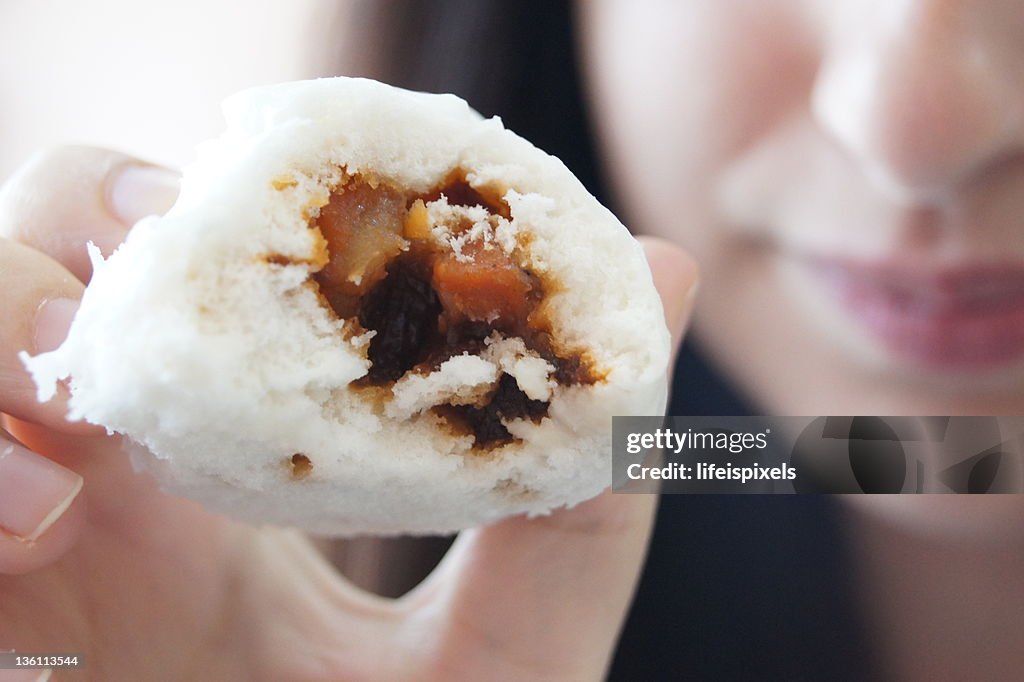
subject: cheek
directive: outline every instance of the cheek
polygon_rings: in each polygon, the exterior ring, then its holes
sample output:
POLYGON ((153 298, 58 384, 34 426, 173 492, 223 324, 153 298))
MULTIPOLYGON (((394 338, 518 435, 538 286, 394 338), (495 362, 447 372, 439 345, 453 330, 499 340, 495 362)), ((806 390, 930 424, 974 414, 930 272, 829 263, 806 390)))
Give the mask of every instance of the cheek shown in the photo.
POLYGON ((1024 495, 872 495, 842 496, 850 512, 875 518, 910 534, 934 537, 937 541, 950 540, 982 544, 988 544, 1024 541, 1024 495))
MULTIPOLYGON (((684 246, 700 263, 701 285, 694 332, 713 361, 751 392, 751 400, 771 405, 780 414, 816 414, 820 408, 820 395, 769 394, 759 386, 794 386, 799 378, 830 368, 833 359, 816 356, 783 291, 768 242, 744 232, 745 226, 730 218, 723 190, 736 166, 797 121, 806 120, 819 57, 801 3, 788 0, 642 3, 609 1, 584 5, 584 46, 592 103, 608 174, 621 215, 634 232, 662 236, 684 246)), ((797 152, 790 137, 757 173, 756 184, 766 176, 789 187, 798 185, 780 176, 795 174, 797 152)))
POLYGON ((753 144, 783 118, 806 105, 815 62, 793 2, 721 0, 714 3, 699 2, 647 3, 613 2, 588 4, 584 19, 589 77, 612 184, 619 190, 620 203, 634 231, 672 238, 693 250, 706 270, 720 231, 714 191, 720 175, 734 157, 753 144))

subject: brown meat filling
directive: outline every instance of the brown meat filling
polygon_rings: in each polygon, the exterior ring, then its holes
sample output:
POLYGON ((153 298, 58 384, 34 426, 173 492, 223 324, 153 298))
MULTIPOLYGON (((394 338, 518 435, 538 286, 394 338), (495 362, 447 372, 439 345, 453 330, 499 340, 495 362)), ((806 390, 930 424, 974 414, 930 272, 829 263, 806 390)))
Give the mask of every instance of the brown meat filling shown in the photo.
MULTIPOLYGON (((496 245, 477 240, 465 243, 461 260, 452 251, 431 239, 425 204, 445 196, 452 205, 482 206, 493 215, 509 216, 508 207, 500 198, 487 196, 469 185, 461 174, 453 173, 441 187, 424 194, 412 194, 383 183, 348 176, 334 191, 313 224, 326 240, 330 261, 313 277, 325 299, 340 318, 356 320, 362 328, 376 332, 367 349, 371 367, 361 386, 386 386, 410 371, 430 371, 449 358, 467 351, 480 352, 491 332, 522 338, 527 348, 537 352, 555 367, 554 379, 562 385, 591 384, 599 379, 588 359, 579 352, 555 352, 549 323, 537 311, 552 283, 522 267, 496 245)), ((458 432, 473 434, 476 448, 490 448, 515 440, 501 420, 528 418, 538 422, 547 414, 549 403, 527 398, 510 375, 503 374, 493 392, 479 405, 439 405, 433 410, 458 432)))

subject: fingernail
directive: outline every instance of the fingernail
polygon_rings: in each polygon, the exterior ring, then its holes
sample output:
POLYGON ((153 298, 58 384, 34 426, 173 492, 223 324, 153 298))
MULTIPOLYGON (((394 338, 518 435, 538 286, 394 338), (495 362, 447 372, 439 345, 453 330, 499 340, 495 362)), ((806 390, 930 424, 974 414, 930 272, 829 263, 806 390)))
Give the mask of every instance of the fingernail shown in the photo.
POLYGON ((141 219, 151 215, 161 215, 171 208, 177 199, 180 188, 180 175, 172 170, 159 166, 145 164, 129 163, 113 171, 108 181, 107 198, 110 211, 126 226, 132 226, 141 219))
POLYGON ((29 541, 37 540, 54 524, 69 507, 82 488, 83 480, 78 474, 44 457, 12 443, 2 442, 0 446, 0 528, 17 537, 29 541))
POLYGON ((35 323, 34 350, 36 354, 47 352, 56 349, 65 340, 72 321, 79 307, 79 300, 64 298, 56 298, 45 301, 36 313, 35 323))

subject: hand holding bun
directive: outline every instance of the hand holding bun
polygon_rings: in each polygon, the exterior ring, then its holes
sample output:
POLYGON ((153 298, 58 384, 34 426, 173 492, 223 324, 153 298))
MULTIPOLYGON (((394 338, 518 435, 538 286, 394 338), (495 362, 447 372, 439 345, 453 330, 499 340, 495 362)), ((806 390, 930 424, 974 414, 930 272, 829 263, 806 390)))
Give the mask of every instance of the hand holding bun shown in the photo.
POLYGON ((642 251, 623 226, 589 194, 562 164, 503 128, 497 119, 484 120, 457 97, 406 92, 370 81, 338 78, 281 85, 240 93, 227 103, 228 131, 201 148, 198 162, 185 172, 180 199, 166 216, 143 219, 108 261, 93 253, 95 271, 65 344, 55 351, 25 359, 46 400, 59 379, 71 377, 70 415, 126 435, 139 444, 134 461, 155 474, 165 488, 242 519, 289 524, 330 534, 450 531, 522 512, 537 514, 593 496, 610 483, 611 415, 659 413, 663 407, 670 345, 661 305, 642 251))
MULTIPOLYGON (((89 239, 109 249, 122 240, 139 214, 163 212, 176 191, 177 181, 136 160, 103 149, 64 148, 38 156, 0 190, 0 281, 8 298, 0 332, 0 408, 11 436, 22 444, 0 443, 0 560, 0 639, 22 651, 68 650, 83 653, 92 674, 128 679, 504 679, 524 678, 599 679, 603 676, 643 559, 655 501, 651 495, 605 495, 540 518, 516 517, 462 533, 438 570, 418 589, 395 603, 358 592, 330 567, 303 535, 290 529, 238 523, 156 490, 150 477, 134 475, 116 439, 97 436, 97 427, 64 422, 66 390, 56 400, 39 405, 16 351, 27 348, 47 351, 64 338, 70 317, 54 318, 51 308, 68 309, 80 297, 91 268, 79 258, 89 239), (46 516, 44 529, 26 511, 46 516), (68 490, 79 492, 68 507, 68 490)), ((695 273, 692 261, 677 248, 661 240, 641 238, 677 343, 687 314, 695 273)))

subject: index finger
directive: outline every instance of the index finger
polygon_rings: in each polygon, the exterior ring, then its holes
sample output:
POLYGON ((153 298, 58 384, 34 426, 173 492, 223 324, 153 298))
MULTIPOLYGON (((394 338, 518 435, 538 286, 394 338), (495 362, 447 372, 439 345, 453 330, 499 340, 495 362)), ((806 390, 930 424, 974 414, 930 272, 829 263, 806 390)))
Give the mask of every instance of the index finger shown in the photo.
POLYGON ((163 213, 174 203, 178 192, 178 176, 171 171, 111 150, 79 146, 67 146, 49 150, 36 155, 10 178, 0 191, 0 235, 34 248, 56 260, 83 282, 88 282, 92 270, 85 244, 92 240, 107 257, 123 241, 132 225, 145 216, 163 213))
POLYGON ((0 191, 0 290, 4 291, 0 336, 0 411, 63 431, 95 433, 95 427, 66 422, 67 391, 62 389, 54 400, 38 404, 34 385, 18 356, 21 351, 35 354, 54 349, 64 338, 91 270, 85 244, 92 240, 108 255, 125 237, 131 224, 145 215, 165 211, 177 195, 175 175, 114 151, 87 147, 62 147, 37 155, 10 178, 0 191))

